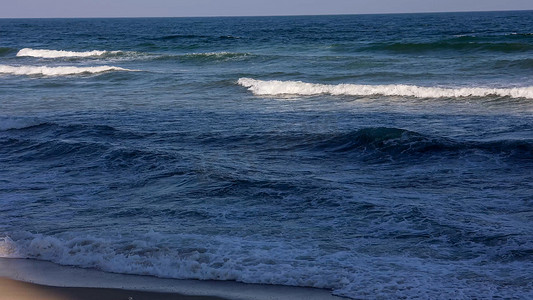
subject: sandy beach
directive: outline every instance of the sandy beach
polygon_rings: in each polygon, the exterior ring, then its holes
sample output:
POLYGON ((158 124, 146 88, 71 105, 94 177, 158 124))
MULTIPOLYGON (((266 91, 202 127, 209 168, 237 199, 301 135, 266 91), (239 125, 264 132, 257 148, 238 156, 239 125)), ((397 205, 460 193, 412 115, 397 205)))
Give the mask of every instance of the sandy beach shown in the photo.
POLYGON ((0 280, 0 298, 12 300, 92 300, 96 299, 103 300, 192 300, 214 300, 223 298, 203 296, 190 296, 173 293, 164 293, 104 288, 59 287, 47 286, 24 282, 1 277, 0 280))
POLYGON ((231 281, 211 281, 167 279, 150 276, 143 276, 112 273, 91 269, 85 269, 59 265, 43 261, 27 259, 0 258, 0 300, 96 300, 128 300, 130 296, 135 300, 141 299, 160 300, 167 299, 212 300, 220 299, 255 300, 340 300, 345 298, 332 296, 330 290, 273 285, 248 284, 231 281))

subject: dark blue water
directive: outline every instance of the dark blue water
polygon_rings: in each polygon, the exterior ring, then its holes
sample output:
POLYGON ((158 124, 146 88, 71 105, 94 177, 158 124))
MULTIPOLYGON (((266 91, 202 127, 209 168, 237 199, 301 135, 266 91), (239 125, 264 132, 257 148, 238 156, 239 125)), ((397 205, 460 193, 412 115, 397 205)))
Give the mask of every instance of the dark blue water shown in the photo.
POLYGON ((0 19, 0 256, 32 258, 108 271, 178 278, 209 279, 328 288, 335 294, 355 298, 533 298, 533 12, 516 12, 293 17, 140 19, 0 19))

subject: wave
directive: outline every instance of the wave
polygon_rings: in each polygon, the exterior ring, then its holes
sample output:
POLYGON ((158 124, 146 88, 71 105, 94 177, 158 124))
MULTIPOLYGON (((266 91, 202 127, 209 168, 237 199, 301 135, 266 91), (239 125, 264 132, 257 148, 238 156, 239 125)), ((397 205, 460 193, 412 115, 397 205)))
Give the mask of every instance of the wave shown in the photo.
POLYGON ((166 40, 187 39, 219 39, 223 40, 228 39, 239 39, 239 37, 234 36, 230 35, 214 36, 204 35, 184 34, 175 34, 171 35, 167 35, 155 38, 155 40, 166 40))
POLYGON ((528 159, 533 156, 533 141, 529 140, 507 140, 485 141, 458 141, 446 138, 429 136, 416 132, 399 128, 377 127, 368 127, 345 133, 341 133, 328 136, 324 136, 304 146, 308 148, 319 150, 331 153, 343 153, 370 154, 379 158, 383 154, 392 155, 397 158, 402 157, 409 158, 412 154, 418 157, 422 154, 436 154, 444 152, 451 153, 461 153, 478 150, 497 155, 502 155, 507 157, 522 158, 528 159))
POLYGON ((249 53, 229 52, 208 52, 204 53, 192 53, 178 56, 178 59, 182 60, 199 61, 223 61, 242 60, 253 56, 255 56, 249 53))
MULTIPOLYGON (((444 41, 420 43, 384 43, 372 44, 366 47, 364 47, 360 50, 367 51, 388 51, 400 53, 418 53, 438 51, 480 51, 503 52, 507 53, 510 52, 524 52, 533 50, 533 45, 526 43, 494 42, 477 42, 466 40, 464 41, 444 41)), ((459 37, 455 39, 475 39, 472 37, 459 37)))
POLYGON ((242 52, 200 52, 196 53, 176 54, 167 54, 145 53, 140 53, 135 56, 127 56, 128 58, 132 57, 150 61, 172 61, 192 63, 224 62, 241 61, 252 59, 260 57, 263 59, 272 59, 272 56, 266 56, 258 55, 250 53, 242 52))
POLYGON ((34 118, 28 118, 6 117, 0 117, 0 131, 4 131, 16 129, 23 129, 43 124, 44 123, 34 118))
POLYGON ((307 83, 299 81, 259 80, 248 78, 240 78, 237 83, 247 88, 256 95, 269 96, 289 95, 304 96, 324 95, 347 96, 370 96, 374 95, 395 96, 399 96, 421 98, 451 98, 474 97, 498 96, 504 97, 533 99, 533 86, 512 88, 484 88, 480 87, 460 88, 425 87, 410 85, 372 85, 340 84, 332 85, 307 83))
MULTIPOLYGON (((195 141, 209 146, 234 145, 241 147, 250 147, 263 151, 298 151, 311 152, 329 157, 344 156, 358 157, 362 159, 379 160, 383 158, 405 159, 420 158, 424 155, 467 155, 472 152, 481 151, 488 154, 517 159, 530 159, 533 155, 533 140, 523 139, 509 139, 485 141, 457 140, 436 136, 430 136, 417 132, 401 128, 387 127, 365 127, 343 132, 319 133, 299 133, 281 134, 277 133, 214 135, 210 134, 198 136, 191 134, 182 135, 183 141, 195 141)), ((63 153, 62 149, 86 149, 90 144, 98 148, 106 144, 106 151, 100 153, 101 157, 111 161, 117 160, 126 161, 133 156, 146 158, 151 162, 165 163, 161 158, 168 160, 174 154, 146 149, 140 151, 133 148, 107 149, 108 143, 118 140, 132 140, 145 139, 153 134, 124 130, 106 125, 84 124, 61 124, 46 122, 33 118, 21 118, 8 117, 0 119, 0 131, 10 131, 9 138, 2 144, 5 149, 37 149, 39 153, 47 153, 40 158, 50 160, 49 154, 63 153), (40 139, 52 135, 60 140, 40 139)), ((99 151, 93 149, 85 154, 93 154, 99 151)))
POLYGON ((92 74, 113 71, 136 71, 119 67, 106 65, 102 66, 83 67, 65 66, 54 67, 40 66, 18 66, 0 65, 0 74, 21 75, 31 75, 54 76, 76 75, 79 74, 92 74))
POLYGON ((167 35, 155 38, 153 39, 156 40, 166 40, 183 39, 187 39, 204 38, 208 38, 209 36, 202 35, 186 34, 174 34, 172 35, 167 35))
MULTIPOLYGON (((413 266, 420 266, 420 259, 391 255, 370 255, 345 247, 334 252, 324 251, 324 243, 308 240, 262 239, 254 236, 242 237, 223 235, 207 235, 186 233, 140 232, 130 239, 128 234, 118 234, 107 231, 97 236, 83 232, 71 232, 53 235, 23 232, 3 233, 0 237, 0 257, 11 258, 27 258, 48 261, 63 265, 95 269, 113 273, 147 275, 166 278, 234 281, 248 283, 312 287, 332 290, 333 294, 357 299, 377 297, 383 299, 392 297, 429 299, 436 298, 492 298, 495 290, 504 298, 513 299, 523 295, 528 286, 521 289, 516 286, 501 290, 498 285, 491 284, 488 288, 483 276, 474 281, 459 274, 467 271, 474 274, 504 270, 508 264, 502 266, 489 260, 489 265, 481 268, 454 262, 444 265, 438 261, 426 260, 423 267, 413 273, 413 266), (402 279, 391 282, 391 273, 402 279), (374 284, 369 286, 369 281, 360 278, 370 278, 374 284), (376 286, 386 286, 378 290, 376 286)), ((520 274, 525 274, 532 265, 529 261, 508 263, 520 274)), ((503 253, 513 257, 516 253, 528 256, 527 249, 510 246, 503 253)), ((137 214, 146 210, 125 206, 123 212, 137 214)), ((366 242, 363 234, 361 241, 366 242)))
POLYGON ((16 56, 21 57, 27 57, 50 58, 56 58, 89 57, 98 57, 110 55, 115 55, 123 53, 122 51, 107 51, 95 50, 83 52, 79 52, 59 50, 35 49, 27 48, 19 50, 16 56))
POLYGON ((509 35, 513 36, 533 36, 533 33, 524 33, 514 32, 509 35))
POLYGON ((321 133, 310 133, 272 134, 268 133, 252 135, 210 135, 195 139, 209 145, 235 145, 251 147, 263 151, 271 151, 280 152, 287 151, 306 152, 335 159, 349 157, 363 160, 369 162, 383 162, 383 159, 408 160, 426 158, 434 155, 447 156, 467 157, 472 153, 479 152, 511 159, 530 159, 533 155, 533 140, 516 140, 510 139, 486 141, 455 140, 438 136, 430 136, 406 129, 385 127, 367 127, 343 132, 321 133))
POLYGON ((506 69, 512 68, 521 69, 533 69, 533 58, 523 58, 525 59, 507 60, 498 60, 494 62, 494 66, 495 68, 506 69))
POLYGON ((0 56, 4 56, 12 52, 16 51, 15 49, 7 47, 0 47, 0 56))

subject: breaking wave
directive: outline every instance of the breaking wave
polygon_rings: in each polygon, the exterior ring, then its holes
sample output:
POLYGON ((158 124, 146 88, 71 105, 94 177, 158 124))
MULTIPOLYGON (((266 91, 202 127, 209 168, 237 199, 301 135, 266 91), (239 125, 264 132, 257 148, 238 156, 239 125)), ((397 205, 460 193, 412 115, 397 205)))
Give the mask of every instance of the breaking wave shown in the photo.
POLYGON ((114 66, 106 66, 108 65, 100 66, 85 67, 63 66, 56 67, 38 66, 18 66, 0 65, 0 74, 21 75, 31 75, 54 76, 60 76, 82 74, 92 74, 113 71, 135 71, 132 70, 114 66))
POLYGON ((23 49, 19 50, 16 56, 21 57, 29 57, 48 58, 85 57, 99 57, 109 55, 116 55, 124 52, 121 51, 107 51, 95 50, 83 52, 79 52, 60 50, 35 49, 28 48, 23 49))
POLYGON ((476 87, 454 88, 428 87, 398 84, 382 85, 335 84, 337 85, 307 83, 300 81, 258 80, 247 78, 239 78, 238 84, 247 88, 256 95, 270 96, 283 95, 311 96, 318 95, 353 96, 369 96, 373 95, 396 96, 400 96, 420 98, 450 98, 473 97, 499 96, 504 97, 533 99, 533 86, 512 88, 488 88, 476 87))

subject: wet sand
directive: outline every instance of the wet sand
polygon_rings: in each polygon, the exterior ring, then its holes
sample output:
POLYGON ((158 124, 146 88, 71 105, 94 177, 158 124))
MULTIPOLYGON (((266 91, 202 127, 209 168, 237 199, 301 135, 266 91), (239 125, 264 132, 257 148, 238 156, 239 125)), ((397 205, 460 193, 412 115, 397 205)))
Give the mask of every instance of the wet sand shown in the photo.
POLYGON ((98 288, 64 287, 57 287, 47 286, 24 282, 0 277, 0 299, 11 300, 106 300, 222 300, 223 298, 207 296, 190 296, 173 293, 165 293, 142 291, 138 291, 122 289, 98 288))
POLYGON ((210 281, 166 279, 151 276, 131 275, 112 273, 91 269, 84 269, 67 266, 62 266, 48 262, 29 259, 7 258, 0 258, 0 300, 128 300, 130 296, 134 300, 164 300, 168 299, 207 300, 225 299, 242 300, 341 300, 346 298, 333 296, 329 290, 320 289, 273 285, 249 284, 232 281, 210 281))

